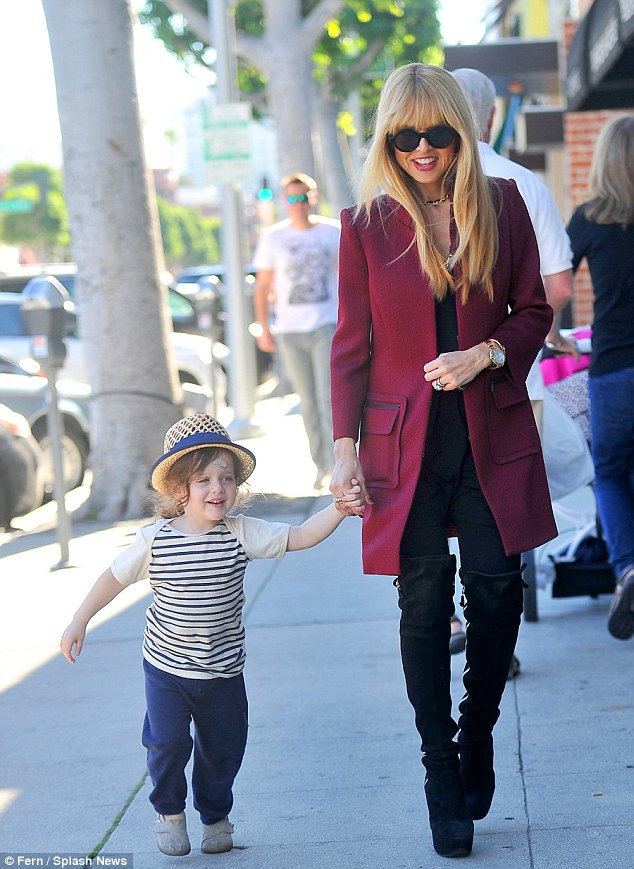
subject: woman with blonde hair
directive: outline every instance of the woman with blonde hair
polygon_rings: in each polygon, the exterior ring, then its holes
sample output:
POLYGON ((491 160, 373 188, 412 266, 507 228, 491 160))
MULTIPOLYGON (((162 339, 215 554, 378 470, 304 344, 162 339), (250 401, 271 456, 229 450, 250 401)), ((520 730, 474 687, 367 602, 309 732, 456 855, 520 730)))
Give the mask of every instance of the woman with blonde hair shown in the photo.
POLYGON ((387 79, 380 98, 372 141, 361 175, 359 205, 342 213, 338 323, 331 356, 335 467, 330 491, 339 498, 353 479, 360 481, 362 506, 351 510, 340 503, 339 510, 363 514, 363 571, 397 576, 401 653, 408 696, 414 708, 426 772, 425 789, 434 848, 441 856, 462 857, 472 852, 473 821, 487 815, 495 788, 492 734, 517 637, 524 602, 520 554, 556 536, 537 428, 525 387, 525 378, 553 319, 540 278, 538 252, 529 216, 514 182, 485 177, 479 161, 475 120, 462 89, 449 72, 416 62, 396 69, 387 79), (449 633, 453 604, 456 559, 449 552, 447 535, 458 535, 467 628, 465 688, 457 724, 451 714, 449 633))
POLYGON ((596 142, 590 174, 590 199, 575 210, 568 227, 573 251, 573 271, 585 257, 589 267, 594 293, 594 311, 592 333, 592 355, 589 373, 589 392, 591 412, 591 447, 595 470, 595 490, 611 563, 618 579, 608 618, 608 629, 615 638, 626 640, 634 634, 634 260, 634 115, 613 117, 602 129, 596 142))

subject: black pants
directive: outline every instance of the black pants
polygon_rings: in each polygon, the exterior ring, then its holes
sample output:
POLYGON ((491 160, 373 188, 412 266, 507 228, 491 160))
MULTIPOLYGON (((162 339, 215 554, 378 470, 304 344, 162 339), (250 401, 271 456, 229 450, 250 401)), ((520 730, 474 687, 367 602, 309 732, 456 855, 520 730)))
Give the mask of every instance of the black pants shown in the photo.
POLYGON ((520 556, 507 556, 494 518, 481 490, 469 441, 462 393, 458 391, 433 394, 424 456, 415 495, 401 543, 401 558, 414 558, 448 554, 447 527, 453 526, 457 533, 462 569, 489 574, 503 574, 520 569, 520 556))

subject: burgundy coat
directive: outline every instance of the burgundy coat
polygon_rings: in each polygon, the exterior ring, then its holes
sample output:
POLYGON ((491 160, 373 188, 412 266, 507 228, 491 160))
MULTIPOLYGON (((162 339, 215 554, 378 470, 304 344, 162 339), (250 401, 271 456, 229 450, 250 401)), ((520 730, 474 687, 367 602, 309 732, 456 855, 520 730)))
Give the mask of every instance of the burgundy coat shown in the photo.
MULTIPOLYGON (((339 319, 332 347, 331 371, 334 438, 360 438, 359 457, 373 505, 366 508, 363 524, 363 564, 365 573, 397 575, 400 571, 399 557, 400 543, 421 467, 432 393, 431 384, 424 379, 423 365, 437 356, 434 302, 426 276, 422 274, 415 244, 403 255, 413 237, 413 224, 406 209, 385 195, 381 221, 375 204, 368 227, 362 217, 353 223, 353 209, 343 210, 339 271, 339 319)), ((456 299, 459 349, 466 349, 493 337, 506 347, 507 361, 503 369, 488 369, 476 377, 463 391, 470 440, 480 485, 497 523, 507 555, 527 551, 557 536, 539 437, 524 381, 552 323, 552 311, 547 303, 539 269, 539 255, 530 218, 514 181, 496 179, 503 200, 499 213, 499 255, 493 274, 494 298, 492 303, 480 287, 472 287, 467 305, 456 299)))

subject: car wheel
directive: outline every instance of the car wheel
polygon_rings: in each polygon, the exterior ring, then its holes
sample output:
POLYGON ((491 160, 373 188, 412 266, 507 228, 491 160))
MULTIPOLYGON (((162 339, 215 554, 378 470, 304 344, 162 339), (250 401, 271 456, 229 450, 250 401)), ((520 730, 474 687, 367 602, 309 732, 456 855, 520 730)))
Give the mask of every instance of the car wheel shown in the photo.
MULTIPOLYGON (((86 436, 73 418, 64 416, 64 435, 62 443, 62 456, 64 472, 65 491, 69 491, 81 485, 85 474, 89 447, 86 436)), ((43 452, 43 465, 45 500, 49 500, 54 492, 54 468, 50 437, 48 433, 47 421, 41 421, 32 430, 43 452)))

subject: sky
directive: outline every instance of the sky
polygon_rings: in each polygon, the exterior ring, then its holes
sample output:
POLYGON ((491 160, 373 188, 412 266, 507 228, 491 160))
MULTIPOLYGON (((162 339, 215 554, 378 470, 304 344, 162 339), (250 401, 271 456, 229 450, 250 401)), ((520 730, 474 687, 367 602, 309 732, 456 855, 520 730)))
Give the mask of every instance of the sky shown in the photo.
MULTIPOLYGON (((54 81, 45 19, 41 0, 0 0, 0 171, 5 171, 18 162, 32 160, 57 166, 61 165, 61 150, 54 81)), ((169 162, 169 149, 163 132, 176 126, 180 111, 205 94, 205 84, 187 74, 177 60, 171 57, 146 28, 136 25, 135 30, 135 55, 140 107, 144 125, 148 163, 153 168, 165 168, 169 162)), ((441 0, 440 20, 445 42, 452 44, 478 42, 482 35, 480 21, 486 0, 441 0)), ((143 6, 143 0, 132 0, 133 10, 143 6)))

